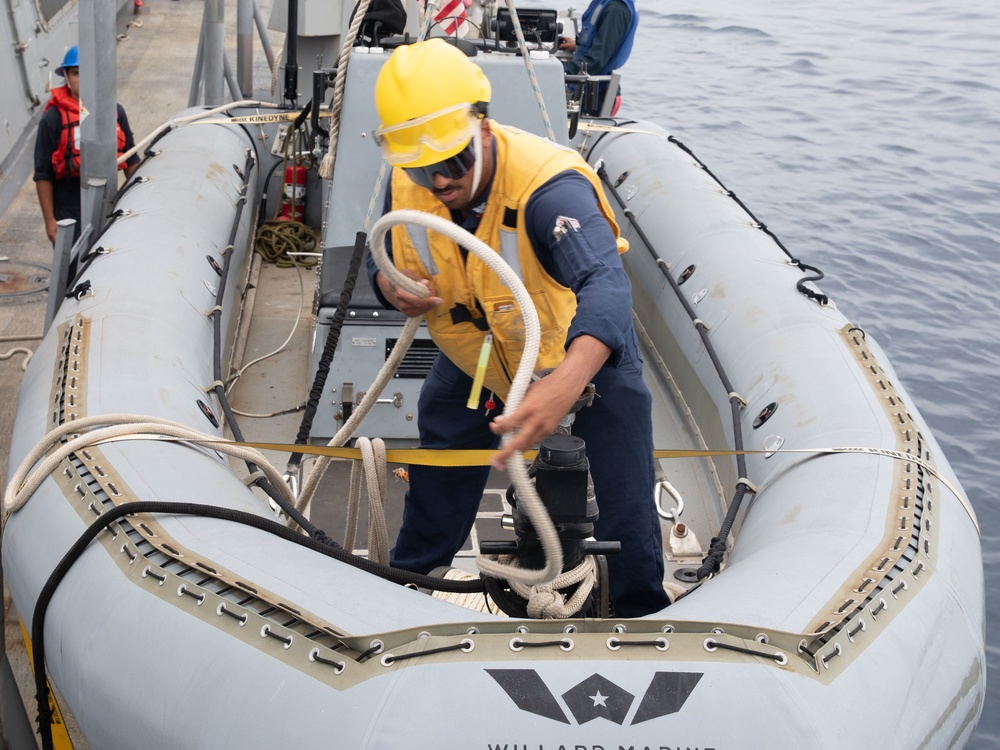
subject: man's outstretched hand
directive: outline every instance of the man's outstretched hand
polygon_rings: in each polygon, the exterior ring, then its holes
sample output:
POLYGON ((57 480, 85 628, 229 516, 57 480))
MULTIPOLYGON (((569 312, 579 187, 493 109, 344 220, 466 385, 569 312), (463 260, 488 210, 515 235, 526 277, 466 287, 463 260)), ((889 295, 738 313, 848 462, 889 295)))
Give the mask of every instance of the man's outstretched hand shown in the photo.
POLYGON ((563 362, 548 375, 531 384, 527 391, 523 402, 513 415, 501 414, 492 421, 490 427, 495 434, 502 435, 516 430, 518 434, 493 456, 490 463, 495 469, 505 469, 508 458, 513 454, 519 455, 553 433, 560 422, 568 413, 594 376, 610 355, 612 351, 600 340, 587 335, 582 335, 573 340, 563 362))

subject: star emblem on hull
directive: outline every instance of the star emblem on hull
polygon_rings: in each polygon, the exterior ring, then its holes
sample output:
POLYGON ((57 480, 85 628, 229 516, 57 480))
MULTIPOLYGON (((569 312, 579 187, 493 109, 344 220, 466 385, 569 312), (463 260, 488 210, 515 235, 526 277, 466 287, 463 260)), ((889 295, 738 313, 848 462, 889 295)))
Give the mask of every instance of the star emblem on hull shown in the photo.
MULTIPOLYGON (((625 724, 637 696, 598 673, 595 673, 562 693, 561 698, 575 723, 581 725, 596 719, 603 719, 621 725, 625 724)), ((574 724, 556 697, 535 669, 486 669, 488 673, 521 710, 567 724, 574 724)), ((653 675, 629 724, 633 725, 678 712, 690 696, 702 677, 702 673, 656 671, 653 675)))

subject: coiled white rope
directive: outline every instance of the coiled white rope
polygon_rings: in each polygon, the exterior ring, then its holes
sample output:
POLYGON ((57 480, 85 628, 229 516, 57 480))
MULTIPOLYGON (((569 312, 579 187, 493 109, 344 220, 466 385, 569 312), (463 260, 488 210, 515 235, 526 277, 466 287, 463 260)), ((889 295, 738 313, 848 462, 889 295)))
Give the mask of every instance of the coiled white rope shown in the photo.
MULTIPOLYGON (((505 414, 513 416, 523 400, 536 364, 540 341, 540 326, 536 310, 520 279, 495 251, 481 240, 447 219, 415 210, 396 210, 384 215, 372 228, 371 247, 372 257, 379 269, 393 284, 416 296, 428 297, 428 290, 396 269, 386 253, 384 239, 391 228, 398 224, 411 224, 435 231, 447 237, 474 254, 490 268, 512 292, 519 306, 524 323, 525 341, 522 357, 505 403, 505 414)), ((519 456, 508 462, 508 471, 515 486, 521 506, 537 533, 546 559, 546 567, 536 570, 523 569, 481 556, 476 560, 480 570, 488 575, 522 583, 529 586, 549 583, 561 574, 563 559, 561 545, 553 524, 527 474, 527 468, 519 456)), ((503 435, 502 445, 506 446, 514 437, 514 432, 503 435)))
POLYGON ((283 480, 280 472, 272 466, 260 451, 236 444, 221 442, 219 436, 203 433, 176 422, 154 417, 130 414, 108 414, 82 418, 59 426, 48 432, 24 458, 8 483, 4 495, 4 517, 19 510, 47 476, 55 471, 62 460, 71 454, 98 443, 120 440, 159 438, 165 437, 191 443, 228 454, 238 459, 254 463, 262 470, 273 486, 285 496, 289 503, 294 502, 291 491, 283 480), (70 433, 72 438, 46 457, 46 452, 70 433))

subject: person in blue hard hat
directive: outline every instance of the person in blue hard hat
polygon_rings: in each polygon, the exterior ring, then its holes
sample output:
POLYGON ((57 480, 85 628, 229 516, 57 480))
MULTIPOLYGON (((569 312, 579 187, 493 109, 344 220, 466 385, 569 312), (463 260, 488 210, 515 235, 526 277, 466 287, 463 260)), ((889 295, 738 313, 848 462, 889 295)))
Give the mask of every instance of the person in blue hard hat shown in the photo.
MULTIPOLYGON (((53 89, 39 124, 35 146, 34 182, 49 242, 55 242, 57 222, 64 219, 76 219, 74 242, 79 236, 81 229, 80 162, 80 124, 88 113, 80 103, 79 46, 73 46, 66 53, 62 62, 54 72, 65 80, 64 85, 53 89)), ((134 146, 134 139, 124 108, 117 104, 117 150, 119 156, 134 146)), ((141 159, 134 154, 120 169, 124 169, 127 176, 131 175, 141 159)))
MULTIPOLYGON (((624 65, 631 52, 639 17, 634 0, 592 0, 582 16, 582 24, 579 35, 574 39, 559 37, 559 49, 572 53, 572 59, 562 61, 565 72, 572 75, 579 74, 585 70, 590 75, 607 75, 624 65)), ((605 95, 607 84, 601 84, 601 100, 605 95)), ((620 96, 613 107, 612 115, 616 112, 620 102, 620 96)), ((584 114, 598 114, 595 112, 584 112, 584 114)))

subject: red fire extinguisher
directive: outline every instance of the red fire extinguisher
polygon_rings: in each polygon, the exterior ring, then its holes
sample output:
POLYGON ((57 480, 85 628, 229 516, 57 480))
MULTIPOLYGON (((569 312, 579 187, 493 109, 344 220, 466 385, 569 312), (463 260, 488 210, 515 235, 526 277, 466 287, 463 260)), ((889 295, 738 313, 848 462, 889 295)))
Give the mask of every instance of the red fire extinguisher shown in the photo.
POLYGON ((307 171, 305 167, 295 164, 286 167, 284 176, 283 193, 279 219, 303 222, 306 197, 306 187, 307 171))

